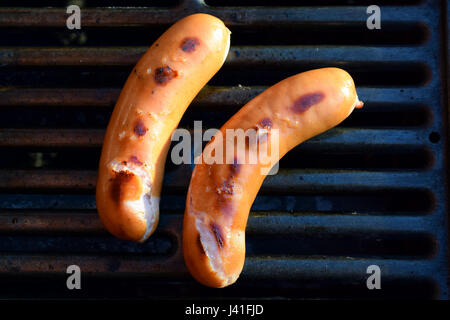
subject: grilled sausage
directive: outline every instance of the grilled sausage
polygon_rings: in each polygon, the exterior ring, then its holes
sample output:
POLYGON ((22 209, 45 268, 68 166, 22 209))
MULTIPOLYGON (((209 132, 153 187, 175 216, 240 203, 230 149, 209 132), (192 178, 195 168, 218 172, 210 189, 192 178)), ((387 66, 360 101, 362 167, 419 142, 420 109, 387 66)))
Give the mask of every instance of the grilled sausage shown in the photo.
POLYGON ((335 126, 348 117, 355 107, 360 108, 363 104, 358 99, 353 80, 346 71, 336 68, 324 68, 298 74, 286 79, 271 87, 249 102, 232 117, 225 124, 206 146, 202 154, 201 163, 197 164, 193 171, 187 196, 183 227, 183 249, 186 266, 195 279, 206 286, 215 287, 225 287, 235 282, 243 269, 245 256, 245 230, 250 209, 268 171, 261 170, 267 165, 259 157, 256 163, 249 163, 250 156, 256 149, 251 147, 250 139, 239 146, 227 133, 226 129, 256 129, 259 148, 267 142, 269 150, 275 149, 278 142, 278 153, 276 161, 298 144, 335 126), (212 155, 228 142, 235 144, 235 150, 246 149, 246 160, 236 158, 238 152, 223 152, 222 164, 210 162, 212 155), (276 131, 278 135, 278 141, 270 138, 276 131))
POLYGON ((111 116, 106 132, 100 161, 96 192, 96 200, 99 217, 107 229, 118 238, 143 242, 155 231, 159 218, 159 203, 164 167, 171 136, 188 106, 200 90, 221 67, 229 51, 230 32, 218 18, 205 14, 194 14, 182 19, 169 28, 149 49, 141 58, 127 79, 111 116))

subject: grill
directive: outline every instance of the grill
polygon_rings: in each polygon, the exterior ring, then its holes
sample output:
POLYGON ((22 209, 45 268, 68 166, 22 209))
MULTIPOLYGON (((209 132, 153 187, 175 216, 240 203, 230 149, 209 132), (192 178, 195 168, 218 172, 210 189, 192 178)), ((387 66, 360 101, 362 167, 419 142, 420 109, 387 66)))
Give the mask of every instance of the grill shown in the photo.
POLYGON ((0 11, 0 144, 0 298, 199 298, 208 299, 231 298, 411 298, 448 299, 447 150, 448 64, 448 6, 446 1, 429 0, 377 1, 381 8, 381 30, 368 30, 366 8, 372 1, 330 0, 311 1, 261 0, 107 1, 80 1, 82 30, 68 30, 65 26, 67 17, 65 1, 36 1, 2 0, 0 11), (336 128, 297 147, 281 160, 279 174, 266 179, 253 206, 247 229, 247 257, 243 273, 235 285, 219 290, 203 287, 191 279, 184 266, 180 244, 181 229, 185 197, 192 167, 167 163, 161 203, 161 220, 157 233, 143 245, 117 240, 106 232, 97 217, 94 192, 97 168, 104 131, 121 88, 137 60, 166 28, 180 18, 193 12, 206 12, 222 18, 232 32, 232 46, 224 67, 201 92, 184 116, 179 127, 191 129, 195 120, 203 120, 203 127, 219 127, 240 107, 267 87, 293 74, 317 67, 336 66, 346 69, 354 78, 365 106, 336 128), (82 290, 66 289, 66 267, 77 264, 82 272, 82 290), (367 290, 367 268, 377 264, 381 270, 381 290, 367 290))

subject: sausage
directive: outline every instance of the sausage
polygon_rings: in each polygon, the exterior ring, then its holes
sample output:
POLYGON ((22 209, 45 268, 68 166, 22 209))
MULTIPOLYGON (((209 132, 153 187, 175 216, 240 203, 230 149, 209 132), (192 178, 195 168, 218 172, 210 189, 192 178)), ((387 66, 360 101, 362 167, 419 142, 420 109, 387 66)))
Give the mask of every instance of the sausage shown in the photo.
POLYGON ((172 134, 188 106, 201 89, 222 66, 229 50, 230 32, 221 20, 213 16, 205 14, 193 14, 178 21, 165 32, 147 51, 140 59, 125 83, 112 114, 106 131, 100 159, 96 191, 96 202, 99 216, 106 229, 118 238, 140 242, 144 241, 155 231, 159 218, 159 202, 165 162, 172 134))
POLYGON ((201 162, 196 165, 192 174, 187 196, 183 225, 183 237, 182 241, 185 264, 193 277, 202 284, 212 287, 225 287, 235 282, 243 269, 245 257, 245 230, 250 209, 268 171, 261 170, 268 165, 260 159, 253 163, 249 161, 252 150, 249 141, 240 146, 232 140, 236 150, 240 148, 246 149, 246 159, 236 159, 237 152, 223 152, 222 163, 207 161, 210 156, 218 150, 214 146, 224 146, 229 139, 226 129, 256 129, 259 147, 265 143, 270 144, 269 149, 274 150, 278 142, 278 154, 275 162, 290 150, 302 142, 335 126, 348 117, 355 107, 360 108, 363 104, 358 98, 353 80, 346 71, 336 68, 324 68, 304 72, 288 78, 269 88, 249 102, 230 118, 205 147, 202 154, 201 162), (273 142, 271 138, 277 131, 278 139, 273 142), (211 151, 206 155, 207 148, 211 151))

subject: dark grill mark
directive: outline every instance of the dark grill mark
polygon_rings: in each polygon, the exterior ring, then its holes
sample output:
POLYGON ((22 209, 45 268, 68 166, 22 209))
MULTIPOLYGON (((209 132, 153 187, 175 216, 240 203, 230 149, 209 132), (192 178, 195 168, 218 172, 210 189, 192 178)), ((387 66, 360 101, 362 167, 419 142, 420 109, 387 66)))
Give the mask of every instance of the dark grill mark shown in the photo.
POLYGON ((257 132, 258 142, 256 143, 263 143, 267 142, 268 138, 269 130, 272 128, 273 124, 271 120, 271 119, 266 117, 266 118, 261 119, 254 128, 257 132))
POLYGON ((238 159, 235 157, 233 160, 233 164, 231 164, 230 169, 230 176, 232 176, 239 173, 241 166, 242 165, 238 163, 238 159))
POLYGON ((223 184, 220 188, 221 193, 227 194, 229 195, 233 195, 234 191, 232 182, 230 183, 227 179, 227 181, 223 183, 223 184))
POLYGON ((224 238, 220 226, 213 222, 210 224, 210 228, 213 233, 214 234, 219 248, 223 248, 225 244, 224 242, 224 238))
POLYGON ((111 179, 111 196, 113 200, 117 203, 121 202, 122 196, 122 185, 128 182, 132 179, 133 175, 133 173, 126 171, 115 172, 115 177, 111 179))
POLYGON ((258 125, 260 125, 258 126, 264 129, 271 129, 273 125, 272 121, 271 120, 271 119, 266 117, 259 121, 258 125))
POLYGON ((292 108, 294 112, 298 113, 302 113, 304 112, 314 105, 320 102, 324 99, 325 95, 321 92, 316 92, 314 93, 306 94, 297 99, 294 103, 292 108))
POLYGON ((233 210, 234 207, 232 202, 232 198, 231 198, 234 193, 234 189, 233 182, 231 179, 231 174, 230 172, 230 177, 223 183, 221 187, 217 189, 217 195, 215 205, 216 208, 225 215, 228 215, 232 213, 234 209, 233 210))
POLYGON ((161 85, 165 85, 172 79, 176 77, 177 77, 178 73, 177 71, 173 70, 168 66, 164 66, 166 67, 161 67, 156 69, 155 76, 155 80, 157 84, 161 85))
POLYGON ((130 157, 129 160, 132 164, 133 163, 137 165, 141 165, 143 164, 137 157, 133 155, 133 156, 130 157))
POLYGON ((135 126, 134 128, 134 132, 136 136, 140 137, 145 135, 148 129, 147 129, 144 124, 140 119, 135 126))
POLYGON ((191 37, 193 38, 185 38, 182 42, 180 46, 183 51, 189 53, 195 51, 196 47, 200 44, 200 41, 197 39, 199 38, 191 37))

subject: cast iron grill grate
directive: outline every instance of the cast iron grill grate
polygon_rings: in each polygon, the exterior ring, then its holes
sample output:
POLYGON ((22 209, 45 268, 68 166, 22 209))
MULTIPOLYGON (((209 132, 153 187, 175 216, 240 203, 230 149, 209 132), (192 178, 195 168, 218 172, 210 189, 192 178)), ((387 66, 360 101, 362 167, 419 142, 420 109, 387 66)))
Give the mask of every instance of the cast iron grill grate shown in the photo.
POLYGON ((65 29, 65 1, 40 1, 40 8, 32 1, 5 1, 0 6, 0 131, 0 296, 6 298, 224 298, 448 298, 446 152, 447 132, 447 9, 445 1, 378 1, 382 11, 382 30, 368 30, 366 8, 370 1, 287 1, 248 0, 234 1, 126 1, 112 0, 105 6, 103 1, 82 1, 82 30, 72 31, 65 29), (192 281, 184 267, 180 245, 182 215, 191 166, 167 164, 161 206, 161 222, 157 232, 144 246, 116 240, 104 231, 96 215, 94 194, 97 166, 104 130, 121 87, 137 59, 165 28, 181 17, 194 12, 207 12, 222 18, 232 31, 232 48, 223 68, 199 95, 182 120, 180 127, 191 128, 194 120, 203 120, 203 127, 218 127, 241 106, 264 89, 287 76, 316 67, 341 66, 353 75, 365 107, 336 128, 296 148, 281 161, 279 174, 266 180, 253 206, 248 226, 246 266, 238 283, 221 291, 205 288, 192 281), (83 290, 67 291, 65 284, 67 265, 79 265, 83 273, 83 290), (367 266, 379 265, 382 272, 382 290, 367 290, 367 266))

